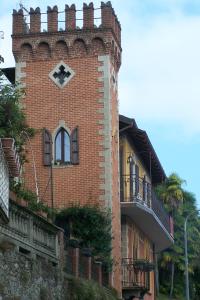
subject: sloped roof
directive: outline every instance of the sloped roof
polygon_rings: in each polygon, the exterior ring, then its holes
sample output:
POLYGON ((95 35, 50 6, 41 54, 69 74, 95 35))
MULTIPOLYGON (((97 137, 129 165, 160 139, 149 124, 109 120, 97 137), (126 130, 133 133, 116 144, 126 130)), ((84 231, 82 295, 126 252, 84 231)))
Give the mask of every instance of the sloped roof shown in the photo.
POLYGON ((14 139, 10 138, 1 138, 0 140, 6 161, 8 166, 9 172, 10 177, 18 177, 20 172, 20 169, 19 156, 16 150, 14 139))
POLYGON ((1 69, 2 72, 11 83, 14 84, 15 82, 15 67, 11 67, 9 68, 5 68, 1 69))
POLYGON ((150 140, 146 132, 146 131, 139 129, 136 123, 135 119, 129 118, 125 116, 121 115, 119 115, 119 131, 120 135, 125 134, 130 138, 139 156, 144 164, 152 179, 152 183, 155 184, 161 183, 166 177, 165 171, 164 170, 152 145, 150 140))

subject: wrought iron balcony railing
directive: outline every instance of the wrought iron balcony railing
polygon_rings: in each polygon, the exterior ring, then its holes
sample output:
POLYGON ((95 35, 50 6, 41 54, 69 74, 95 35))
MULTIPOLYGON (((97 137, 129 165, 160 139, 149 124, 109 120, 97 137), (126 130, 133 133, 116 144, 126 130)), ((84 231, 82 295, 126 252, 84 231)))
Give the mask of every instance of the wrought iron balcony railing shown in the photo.
POLYGON ((137 203, 143 206, 152 210, 168 232, 172 235, 173 235, 172 224, 170 216, 168 214, 164 208, 162 203, 161 202, 157 197, 154 192, 152 186, 149 182, 147 182, 145 178, 136 177, 135 175, 122 175, 120 178, 120 198, 122 203, 125 202, 130 202, 137 203))
POLYGON ((153 264, 151 263, 147 260, 136 259, 128 258, 123 258, 122 261, 122 285, 123 289, 131 289, 147 291, 150 289, 150 272, 153 268, 153 264))

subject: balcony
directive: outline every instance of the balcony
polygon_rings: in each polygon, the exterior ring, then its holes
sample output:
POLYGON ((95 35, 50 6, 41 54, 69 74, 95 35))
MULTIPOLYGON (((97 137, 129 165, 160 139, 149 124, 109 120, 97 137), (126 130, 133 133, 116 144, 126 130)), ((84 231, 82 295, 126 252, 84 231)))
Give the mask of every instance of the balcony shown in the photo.
POLYGON ((144 295, 144 294, 148 292, 150 288, 150 272, 153 268, 153 264, 145 260, 127 258, 123 258, 122 261, 122 281, 123 297, 126 299, 130 299, 134 297, 137 297, 141 299, 144 295))
POLYGON ((152 188, 151 184, 147 182, 144 178, 140 178, 133 175, 125 175, 120 177, 120 187, 121 209, 122 214, 131 218, 136 224, 148 237, 154 243, 156 251, 160 251, 170 246, 173 242, 173 223, 171 217, 168 215, 159 199, 156 196, 152 188))

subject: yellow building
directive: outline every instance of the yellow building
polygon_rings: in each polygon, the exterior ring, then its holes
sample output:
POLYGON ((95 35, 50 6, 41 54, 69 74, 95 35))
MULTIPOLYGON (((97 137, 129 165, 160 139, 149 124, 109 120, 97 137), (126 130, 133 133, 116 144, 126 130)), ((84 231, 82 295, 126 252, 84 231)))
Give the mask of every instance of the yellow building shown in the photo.
POLYGON ((119 128, 120 142, 119 146, 120 166, 120 191, 121 213, 121 232, 122 242, 121 246, 122 258, 122 277, 123 295, 124 299, 134 299, 134 297, 140 297, 139 299, 151 300, 155 299, 155 258, 157 253, 169 247, 173 242, 173 223, 171 218, 165 210, 161 202, 156 196, 154 192, 154 187, 165 180, 166 176, 153 147, 145 131, 138 128, 135 120, 121 115, 119 119, 119 128))

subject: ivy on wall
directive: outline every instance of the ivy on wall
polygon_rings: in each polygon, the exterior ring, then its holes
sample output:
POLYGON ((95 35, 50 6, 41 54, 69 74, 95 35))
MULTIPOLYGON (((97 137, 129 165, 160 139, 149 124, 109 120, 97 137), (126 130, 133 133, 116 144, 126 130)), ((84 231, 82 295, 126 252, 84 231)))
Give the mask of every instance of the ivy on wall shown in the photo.
POLYGON ((91 249, 93 256, 98 256, 102 260, 109 265, 111 264, 111 252, 112 248, 111 244, 112 242, 111 223, 112 219, 110 211, 100 208, 96 206, 88 206, 90 205, 78 206, 80 205, 67 208, 63 210, 57 215, 56 220, 57 225, 63 227, 68 238, 72 237, 78 239, 80 247, 86 247, 91 249))

